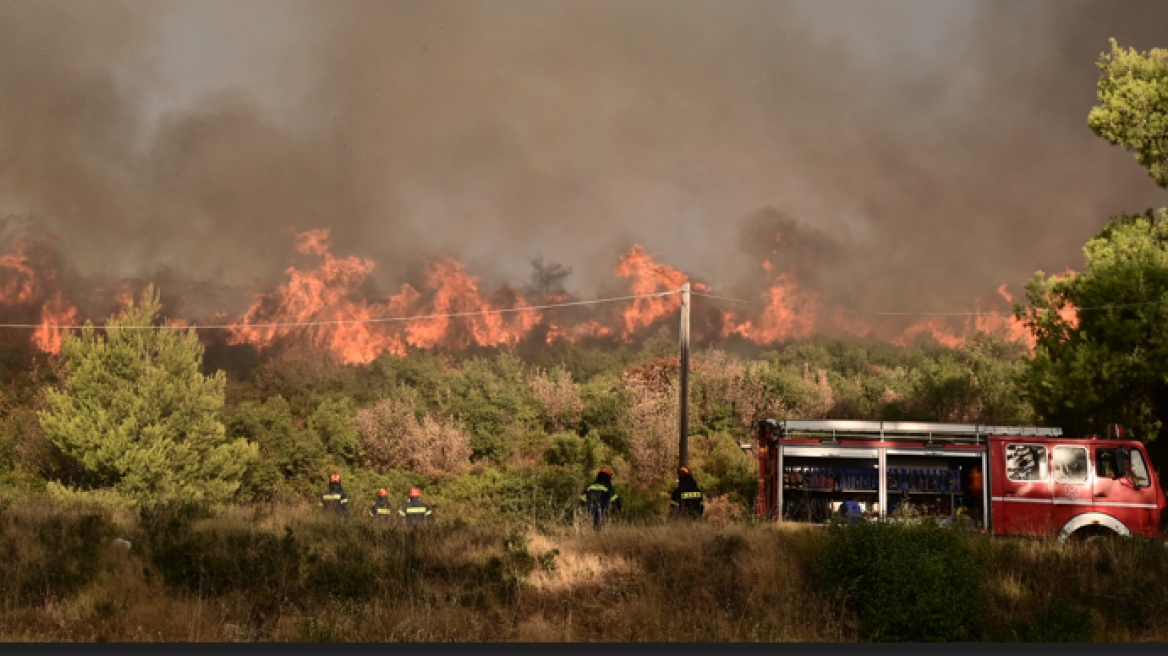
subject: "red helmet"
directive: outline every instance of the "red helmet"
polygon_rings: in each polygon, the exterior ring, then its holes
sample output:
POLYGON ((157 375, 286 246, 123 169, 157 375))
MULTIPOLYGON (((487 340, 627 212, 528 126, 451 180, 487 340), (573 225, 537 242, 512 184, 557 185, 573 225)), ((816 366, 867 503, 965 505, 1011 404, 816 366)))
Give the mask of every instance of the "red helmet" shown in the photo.
POLYGON ((341 482, 341 478, 339 474, 333 474, 330 478, 330 483, 339 483, 341 482))
POLYGON ((611 477, 612 476, 612 472, 607 468, 601 468, 598 473, 602 474, 606 474, 610 476, 611 477))
POLYGON ((678 476, 688 476, 692 475, 691 470, 687 467, 681 467, 678 471, 678 476))
POLYGON ((409 497, 414 498, 419 497, 421 496, 421 492, 417 487, 413 488, 409 491, 409 497))
POLYGON ((380 498, 384 498, 388 496, 388 491, 385 489, 382 489, 378 490, 377 495, 380 498))

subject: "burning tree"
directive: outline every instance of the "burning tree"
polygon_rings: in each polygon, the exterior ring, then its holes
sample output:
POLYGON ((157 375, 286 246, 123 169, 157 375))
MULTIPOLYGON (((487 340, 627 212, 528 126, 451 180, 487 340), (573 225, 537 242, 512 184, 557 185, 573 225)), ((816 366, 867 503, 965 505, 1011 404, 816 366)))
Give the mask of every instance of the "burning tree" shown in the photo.
MULTIPOLYGON (((61 352, 69 373, 62 389, 47 391, 48 411, 38 413, 45 435, 68 456, 76 460, 99 488, 112 488, 121 501, 141 502, 179 500, 219 503, 227 500, 239 487, 239 480, 248 464, 257 457, 257 448, 244 440, 228 441, 219 412, 224 402, 225 377, 222 371, 210 377, 199 373, 204 351, 193 330, 183 333, 166 326, 154 326, 160 307, 159 297, 150 286, 137 309, 131 306, 121 318, 111 317, 100 335, 88 321, 80 335, 65 334, 61 352)), ((50 489, 60 496, 73 496, 74 492, 50 483, 50 489)))

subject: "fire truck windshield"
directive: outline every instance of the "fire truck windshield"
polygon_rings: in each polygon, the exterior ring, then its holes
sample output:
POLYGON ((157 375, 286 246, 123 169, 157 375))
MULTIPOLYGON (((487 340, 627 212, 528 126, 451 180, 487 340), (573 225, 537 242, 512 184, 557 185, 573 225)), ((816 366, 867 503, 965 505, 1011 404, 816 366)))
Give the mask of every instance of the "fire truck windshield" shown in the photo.
POLYGON ((1134 484, 1139 487, 1146 487, 1150 486, 1150 478, 1144 460, 1140 451, 1133 449, 1130 453, 1131 461, 1130 459, 1131 468, 1130 466, 1131 477, 1134 484))

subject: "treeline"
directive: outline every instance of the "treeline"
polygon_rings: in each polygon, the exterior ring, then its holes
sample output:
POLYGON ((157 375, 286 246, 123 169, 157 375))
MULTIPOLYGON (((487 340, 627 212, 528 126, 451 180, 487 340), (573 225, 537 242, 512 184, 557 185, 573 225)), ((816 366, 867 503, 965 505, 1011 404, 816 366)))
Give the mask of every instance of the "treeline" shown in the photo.
MULTIPOLYGON (((214 420, 221 421, 226 442, 253 444, 256 456, 246 464, 230 502, 282 502, 313 497, 332 471, 341 472, 350 495, 362 504, 383 486, 396 498, 410 487, 421 486, 437 509, 469 519, 557 518, 569 514, 581 484, 602 465, 611 468, 633 514, 662 512, 677 458, 677 343, 667 327, 637 344, 610 349, 563 343, 526 355, 500 349, 471 352, 412 352, 407 357, 383 356, 366 365, 342 365, 321 352, 290 350, 271 356, 237 350, 214 420)), ((690 459, 716 513, 739 515, 749 510, 757 491, 755 463, 738 446, 754 439, 753 427, 760 418, 835 418, 1030 424, 1034 417, 1016 384, 1024 348, 981 333, 961 348, 948 348, 926 337, 908 346, 830 336, 761 348, 744 342, 707 347, 694 353, 691 378, 690 459)), ((117 487, 126 474, 103 478, 81 457, 67 455, 43 430, 49 390, 60 391, 67 374, 63 356, 46 358, 15 346, 0 351, 3 381, 0 427, 0 494, 7 497, 37 497, 72 490, 115 504, 148 500, 117 487)), ((202 367, 223 366, 222 353, 202 367)))

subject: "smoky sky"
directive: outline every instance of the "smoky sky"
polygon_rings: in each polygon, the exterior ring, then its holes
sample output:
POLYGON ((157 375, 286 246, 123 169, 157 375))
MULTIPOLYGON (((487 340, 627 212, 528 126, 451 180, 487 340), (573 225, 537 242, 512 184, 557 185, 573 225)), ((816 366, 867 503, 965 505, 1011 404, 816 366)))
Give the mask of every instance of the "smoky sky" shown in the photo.
POLYGON ((278 285, 293 258, 296 231, 331 227, 334 254, 375 260, 374 285, 385 293, 416 277, 427 259, 446 252, 466 263, 487 288, 524 282, 535 253, 571 268, 568 290, 589 297, 621 289, 612 267, 635 242, 717 290, 756 297, 766 283, 765 258, 832 303, 857 309, 942 311, 966 309, 1005 282, 1017 296, 1033 272, 1082 268, 1082 244, 1115 214, 1168 205, 1168 199, 1131 155, 1090 133, 1086 116, 1096 99, 1097 61, 1111 37, 1140 50, 1168 46, 1168 2, 739 2, 542 1, 534 2, 0 2, 0 214, 33 223, 57 238, 59 257, 83 279, 153 278, 210 290, 197 311, 240 311, 250 292, 278 285), (785 234, 773 248, 772 228, 785 234))

